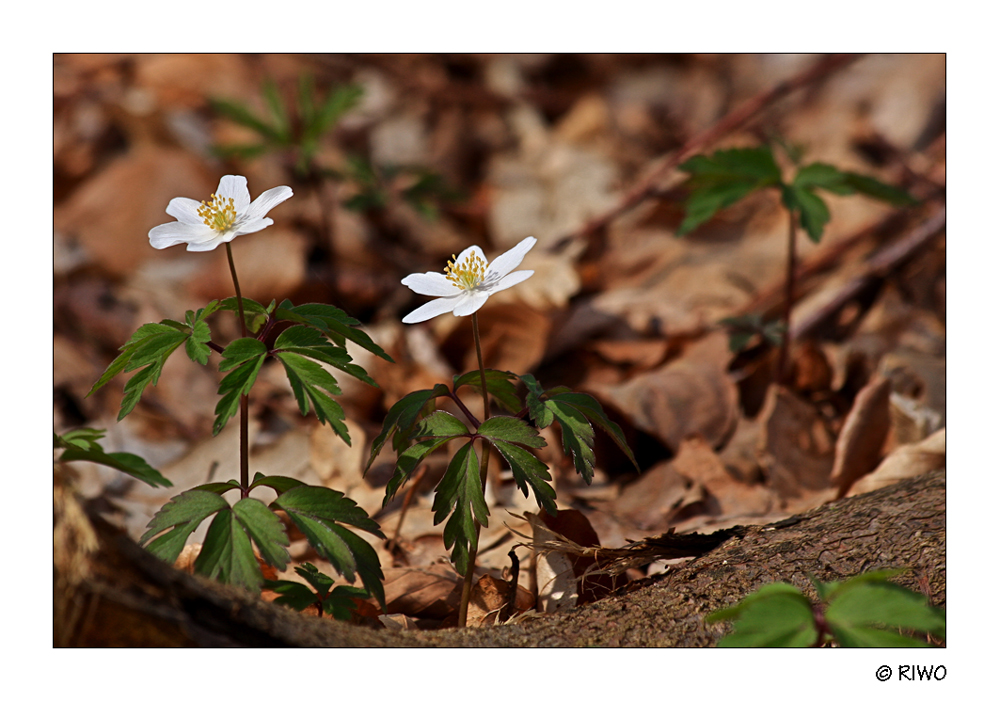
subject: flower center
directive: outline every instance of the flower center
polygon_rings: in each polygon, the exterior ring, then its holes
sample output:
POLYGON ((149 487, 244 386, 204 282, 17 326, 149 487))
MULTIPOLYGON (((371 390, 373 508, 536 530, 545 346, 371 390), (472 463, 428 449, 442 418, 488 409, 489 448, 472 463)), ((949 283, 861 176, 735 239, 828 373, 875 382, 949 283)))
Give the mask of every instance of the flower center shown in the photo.
POLYGON ((228 198, 228 202, 217 194, 213 194, 210 204, 202 201, 197 213, 208 227, 220 233, 228 231, 236 221, 237 215, 233 198, 228 198))
POLYGON ((474 251, 460 265, 455 262, 455 254, 445 268, 445 276, 456 287, 467 290, 473 289, 481 283, 485 274, 486 264, 474 251))

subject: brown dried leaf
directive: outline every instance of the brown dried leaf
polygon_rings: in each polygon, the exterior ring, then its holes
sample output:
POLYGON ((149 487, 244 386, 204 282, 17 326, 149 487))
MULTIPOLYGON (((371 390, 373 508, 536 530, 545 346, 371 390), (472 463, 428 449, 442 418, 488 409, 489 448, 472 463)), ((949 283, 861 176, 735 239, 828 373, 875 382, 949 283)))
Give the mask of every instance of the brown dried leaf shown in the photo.
POLYGON ((875 378, 858 393, 836 442, 833 468, 830 477, 830 482, 838 488, 838 497, 842 497, 853 483, 876 468, 882 455, 882 450, 889 432, 890 424, 889 401, 892 383, 886 378, 875 378))
POLYGON ((387 613, 393 614, 398 613, 418 618, 426 618, 442 620, 457 612, 461 597, 461 578, 450 565, 438 564, 421 569, 405 568, 388 568, 384 570, 384 582, 387 613))
POLYGON ((865 476, 855 483, 847 493, 847 496, 853 496, 890 485, 907 478, 924 474, 936 469, 944 469, 946 464, 946 454, 945 429, 942 428, 919 443, 901 446, 894 451, 881 462, 875 471, 865 476))
MULTIPOLYGON (((242 295, 267 305, 272 299, 280 301, 290 295, 304 281, 308 243, 304 236, 290 231, 270 227, 260 232, 239 238, 234 242, 233 255, 239 275, 242 295)), ((219 247, 215 251, 201 254, 205 259, 205 265, 188 283, 188 292, 197 299, 220 299, 234 295, 232 276, 224 247, 219 247)), ((251 195, 258 193, 255 187, 251 195)))
MULTIPOLYGON (((487 573, 478 580, 471 591, 466 624, 470 627, 480 627, 495 624, 498 613, 505 603, 511 586, 509 582, 495 578, 487 573)), ((514 608, 516 613, 527 611, 534 606, 534 598, 528 590, 518 586, 514 608)))
POLYGON ((804 491, 818 491, 828 487, 834 454, 834 442, 817 408, 799 398, 784 387, 773 385, 770 390, 762 414, 762 424, 761 451, 762 463, 768 474, 768 482, 782 499, 800 497, 804 491))
POLYGON ((609 506, 610 511, 622 519, 644 530, 665 530, 678 510, 701 499, 701 491, 674 469, 669 461, 661 462, 642 472, 639 478, 625 486, 620 494, 609 506))
POLYGON ((726 335, 718 332, 691 344, 680 358, 659 369, 637 375, 621 385, 594 385, 592 389, 600 398, 615 406, 638 428, 655 436, 676 453, 684 439, 695 434, 703 436, 712 446, 723 446, 735 430, 738 414, 738 390, 725 369, 731 358, 726 335))
POLYGON ((139 264, 155 255, 164 256, 149 245, 147 232, 155 226, 172 220, 164 211, 172 197, 183 196, 201 200, 212 194, 218 182, 208 174, 198 158, 184 151, 156 146, 141 146, 133 149, 81 185, 64 204, 60 204, 54 211, 54 227, 68 237, 78 239, 92 259, 111 273, 125 275, 133 272, 139 264))

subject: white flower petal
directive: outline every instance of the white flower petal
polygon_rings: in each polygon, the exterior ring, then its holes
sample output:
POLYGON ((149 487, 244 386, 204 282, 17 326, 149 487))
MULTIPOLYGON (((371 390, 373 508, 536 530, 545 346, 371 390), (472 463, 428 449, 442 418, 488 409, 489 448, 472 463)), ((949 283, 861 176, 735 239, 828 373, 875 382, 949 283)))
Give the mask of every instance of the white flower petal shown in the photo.
POLYGON ((270 218, 264 217, 266 218, 253 220, 239 226, 234 235, 237 236, 257 232, 273 224, 273 220, 270 218))
POLYGON ((527 252, 533 247, 537 240, 533 237, 529 236, 524 239, 511 249, 497 257, 488 267, 487 272, 487 278, 501 278, 505 276, 515 269, 522 261, 527 252))
POLYGON ((199 202, 189 198, 181 197, 176 197, 171 200, 166 210, 167 214, 174 217, 178 220, 183 223, 203 226, 203 219, 197 212, 201 205, 199 202))
POLYGON ((422 295, 435 296, 450 296, 458 294, 461 291, 442 274, 434 272, 420 274, 411 274, 404 278, 401 282, 415 292, 422 295))
POLYGON ((520 270, 511 273, 489 288, 489 293, 492 294, 505 290, 527 279, 533 275, 534 270, 520 270))
POLYGON ((293 190, 287 186, 278 186, 266 191, 256 198, 246 211, 246 219, 251 222, 257 219, 262 218, 274 207, 293 196, 293 190))
POLYGON ((224 243, 224 237, 217 236, 210 240, 205 242, 194 242, 188 243, 187 248, 188 251, 197 252, 205 252, 215 250, 220 244, 224 243))
POLYGON ((233 198, 236 211, 239 214, 245 213, 250 205, 250 197, 247 185, 247 179, 243 176, 227 175, 222 177, 216 193, 224 201, 228 201, 229 198, 233 198))
POLYGON ((480 259, 485 262, 486 258, 481 248, 477 245, 473 245, 462 251, 455 259, 455 267, 462 267, 466 260, 474 254, 480 259))
POLYGON ((485 303, 490 296, 489 292, 474 290, 470 290, 459 296, 460 300, 459 304, 455 306, 453 312, 455 316, 468 316, 479 310, 485 303))
POLYGON ((405 323, 419 323, 448 312, 451 312, 460 301, 460 296, 456 295, 451 297, 443 297, 432 300, 406 315, 402 321, 405 323))
POLYGON ((150 230, 148 235, 152 246, 158 249, 163 249, 177 244, 188 243, 192 241, 203 241, 214 236, 215 232, 203 224, 193 225, 178 221, 158 225, 150 230))

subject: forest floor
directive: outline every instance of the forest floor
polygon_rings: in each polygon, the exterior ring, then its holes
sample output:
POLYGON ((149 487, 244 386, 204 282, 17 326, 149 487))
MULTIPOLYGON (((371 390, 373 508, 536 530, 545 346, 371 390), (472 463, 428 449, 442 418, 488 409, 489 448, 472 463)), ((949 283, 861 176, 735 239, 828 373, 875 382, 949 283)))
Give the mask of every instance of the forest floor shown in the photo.
MULTIPOLYGON (((212 437, 220 358, 200 366, 177 354, 126 420, 117 421, 125 377, 87 393, 136 328, 234 294, 225 252, 189 253, 179 246, 157 252, 146 237, 174 196, 206 199, 224 174, 245 174, 252 196, 282 184, 296 193, 271 213, 274 225, 233 243, 245 298, 334 304, 355 318, 396 363, 350 348, 378 388, 337 373, 351 446, 300 409, 277 363, 265 363, 250 400, 250 472, 287 476, 343 492, 365 509, 394 541, 369 538, 383 565, 388 613, 377 621, 386 628, 429 630, 454 624, 459 582, 431 506, 448 457, 432 456, 404 511, 405 491, 382 505, 395 462, 389 447, 364 471, 388 408, 403 396, 478 367, 469 319, 443 315, 423 324, 405 325, 400 319, 424 301, 399 282, 410 273, 440 270, 452 255, 476 243, 492 258, 530 235, 539 240, 522 265, 535 275, 491 299, 479 314, 486 367, 533 374, 545 388, 561 385, 595 396, 623 430, 640 470, 599 432, 594 480, 585 483, 563 453, 555 424, 541 431, 548 445, 538 454, 551 472, 563 521, 545 530, 526 515, 539 510, 494 463, 486 497, 491 516, 481 535, 476 574, 506 578, 512 546, 560 537, 581 546, 614 549, 667 532, 704 534, 738 525, 762 525, 945 467, 945 56, 873 55, 838 61, 811 55, 89 55, 55 56, 54 426, 57 434, 83 425, 107 430, 104 449, 139 454, 175 486, 156 489, 97 464, 75 464, 67 480, 85 501, 136 540, 170 496, 208 481, 239 476, 238 421, 212 437), (780 319, 789 225, 777 191, 758 192, 679 239, 685 196, 679 158, 763 143, 875 178, 918 195, 919 205, 901 210, 865 197, 823 195, 832 216, 819 243, 798 234, 798 291, 792 312, 788 383, 774 383, 777 350, 760 338, 735 351, 722 319, 754 314, 780 319), (360 102, 312 143, 261 145, 261 135, 225 117, 218 100, 243 103, 255 114, 267 115, 266 78, 292 116, 308 79, 318 100, 351 84, 360 88, 360 102)), ((524 609, 553 610, 598 599, 572 579, 572 565, 558 549, 536 559, 523 547, 519 583, 532 598, 524 609)), ((619 584, 669 574, 681 561, 660 559, 626 569, 619 584)), ((301 540, 292 542, 293 565, 311 562, 333 578, 338 575, 301 540)), ((213 339, 233 340, 240 330, 220 313, 213 322, 213 339)), ((204 540, 206 523, 189 540, 204 540)))

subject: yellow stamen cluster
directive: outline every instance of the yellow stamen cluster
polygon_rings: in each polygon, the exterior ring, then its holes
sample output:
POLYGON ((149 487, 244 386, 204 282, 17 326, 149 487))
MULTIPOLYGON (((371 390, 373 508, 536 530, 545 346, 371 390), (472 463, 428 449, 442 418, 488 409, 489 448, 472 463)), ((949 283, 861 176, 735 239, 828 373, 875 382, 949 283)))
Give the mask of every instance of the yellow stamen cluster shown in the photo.
POLYGON ((225 232, 233 225, 237 216, 233 198, 228 198, 228 203, 217 194, 213 194, 211 202, 207 203, 202 201, 197 213, 206 225, 218 232, 225 232))
POLYGON ((457 265, 455 254, 445 268, 445 276, 455 286, 462 289, 469 290, 474 288, 481 283, 486 271, 486 263, 473 251, 461 265, 457 265))

